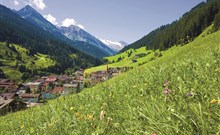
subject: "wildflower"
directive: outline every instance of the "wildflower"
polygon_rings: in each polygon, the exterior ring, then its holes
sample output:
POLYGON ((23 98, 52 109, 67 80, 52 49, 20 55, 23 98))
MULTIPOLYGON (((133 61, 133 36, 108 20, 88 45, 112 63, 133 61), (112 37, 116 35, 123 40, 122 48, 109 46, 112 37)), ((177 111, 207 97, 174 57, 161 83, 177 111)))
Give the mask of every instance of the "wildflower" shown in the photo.
POLYGON ((74 110, 74 107, 70 107, 70 111, 74 110))
POLYGON ((79 118, 82 122, 84 120, 84 116, 80 116, 79 118))
POLYGON ((93 117, 93 115, 89 114, 87 116, 88 119, 92 119, 93 117))
POLYGON ((105 116, 105 111, 103 109, 100 114, 100 122, 105 116))
POLYGON ((164 92, 164 94, 169 94, 170 92, 170 90, 169 89, 165 89, 164 92))
POLYGON ((190 97, 193 96, 193 93, 190 92, 186 95, 190 97))
POLYGON ((76 116, 80 116, 80 113, 78 112, 75 113, 76 116))
POLYGON ((152 132, 152 135, 157 135, 156 132, 152 132))
POLYGON ((214 99, 213 100, 212 99, 210 103, 213 104, 218 103, 218 100, 214 99))
POLYGON ((21 124, 20 127, 22 130, 24 128, 24 124, 21 124))

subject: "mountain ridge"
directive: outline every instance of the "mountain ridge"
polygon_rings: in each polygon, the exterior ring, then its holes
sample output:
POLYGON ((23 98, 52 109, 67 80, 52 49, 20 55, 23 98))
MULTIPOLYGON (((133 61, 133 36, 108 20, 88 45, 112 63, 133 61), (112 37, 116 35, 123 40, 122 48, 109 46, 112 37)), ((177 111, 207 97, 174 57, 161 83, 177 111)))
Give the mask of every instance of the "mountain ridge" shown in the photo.
POLYGON ((129 44, 123 41, 119 41, 117 42, 109 40, 101 39, 99 40, 102 42, 112 49, 118 52, 125 47, 129 45, 129 44))
MULTIPOLYGON (((82 68, 90 67, 90 66, 102 63, 101 60, 95 59, 95 58, 85 54, 78 50, 72 47, 72 45, 59 39, 53 35, 48 32, 41 29, 32 23, 31 23, 17 14, 12 11, 8 8, 0 4, 1 15, 0 13, 0 42, 6 42, 7 46, 11 44, 16 44, 20 45, 27 50, 25 54, 31 57, 39 53, 46 55, 53 61, 55 62, 55 64, 43 70, 46 72, 57 73, 64 73, 69 67, 73 71, 82 68), (70 56, 74 54, 76 56, 74 59, 70 56)), ((16 51, 12 51, 12 54, 17 55, 13 60, 9 68, 16 70, 16 61, 21 61, 22 57, 16 51)), ((31 74, 30 70, 34 68, 30 66, 27 72, 31 74)), ((8 49, 4 47, 2 51, 6 53, 8 49)), ((22 66, 26 66, 24 62, 21 62, 22 66)), ((7 63, 2 65, 7 67, 7 63)), ((9 56, 9 58, 11 57, 13 56, 9 56)), ((3 62, 0 63, 4 63, 4 59, 3 62)))
POLYGON ((164 25, 152 31, 151 32, 135 42, 121 50, 120 52, 123 52, 131 48, 136 49, 144 46, 148 49, 152 49, 157 50, 155 49, 165 50, 171 47, 176 44, 181 44, 183 45, 188 43, 194 40, 198 35, 202 33, 202 31, 214 22, 214 28, 219 28, 220 24, 219 22, 220 14, 219 10, 220 6, 220 1, 218 0, 209 0, 205 2, 204 1, 200 3, 189 11, 184 14, 179 20, 175 21, 170 24, 164 25))
POLYGON ((107 56, 109 56, 115 54, 115 52, 109 48, 104 44, 100 43, 100 41, 90 34, 87 32, 76 26, 70 26, 71 29, 75 28, 75 33, 71 33, 72 35, 71 37, 66 34, 64 30, 68 30, 68 28, 66 27, 59 27, 54 25, 45 18, 42 15, 29 5, 27 5, 21 9, 16 13, 20 15, 20 16, 42 29, 49 32, 54 35, 58 38, 70 44, 72 44, 73 47, 85 53, 95 57, 100 58, 107 56), (78 33, 76 32, 79 31, 78 33))
POLYGON ((90 44, 94 45, 102 49, 108 53, 110 55, 114 55, 116 52, 111 49, 107 46, 94 36, 89 33, 86 31, 77 26, 73 25, 68 26, 70 27, 63 27, 65 26, 60 27, 60 29, 61 33, 67 37, 68 38, 72 40, 74 40, 86 42, 90 44))

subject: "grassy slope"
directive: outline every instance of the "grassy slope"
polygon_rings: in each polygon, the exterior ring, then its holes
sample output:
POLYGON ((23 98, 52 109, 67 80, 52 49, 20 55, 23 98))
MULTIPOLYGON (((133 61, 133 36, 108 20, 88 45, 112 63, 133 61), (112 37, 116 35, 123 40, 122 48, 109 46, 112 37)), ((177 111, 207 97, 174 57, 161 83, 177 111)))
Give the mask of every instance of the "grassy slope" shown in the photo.
POLYGON ((15 80, 20 80, 22 76, 22 74, 21 72, 17 70, 16 63, 25 65, 27 68, 32 69, 44 69, 50 66, 56 65, 54 64, 56 63, 52 60, 46 55, 41 54, 39 53, 34 56, 32 56, 28 55, 28 50, 18 45, 14 44, 12 45, 15 47, 16 51, 15 51, 10 48, 6 46, 6 44, 1 42, 0 45, 0 53, 1 57, 0 58, 0 62, 2 62, 4 66, 1 66, 0 68, 3 70, 6 77, 15 80), (18 60, 18 56, 19 54, 21 58, 19 59, 18 60), (6 52, 7 50, 7 54, 6 56, 6 52))
POLYGON ((128 72, 96 86, 92 88, 88 89, 77 95, 73 95, 62 97, 52 101, 47 105, 8 115, 0 118, 0 134, 51 134, 55 135, 62 134, 110 134, 152 134, 152 131, 162 135, 183 134, 189 135, 192 134, 220 134, 220 111, 218 103, 210 103, 211 99, 220 99, 219 91, 220 69, 220 31, 213 34, 198 38, 190 44, 180 47, 174 47, 163 53, 163 56, 142 66, 136 68, 128 72), (169 80, 168 88, 171 90, 171 94, 164 94, 164 89, 163 84, 165 80, 169 80), (101 121, 99 121, 100 113, 103 108, 106 112, 106 117, 101 121), (105 124, 108 116, 112 119, 109 125, 105 124), (188 92, 192 92, 194 96, 187 96, 188 92))
MULTIPOLYGON (((132 67, 136 67, 141 64, 148 62, 154 57, 154 52, 153 54, 151 50, 146 50, 145 47, 141 47, 143 48, 135 49, 137 50, 131 49, 127 50, 127 51, 120 54, 118 54, 114 56, 106 57, 106 59, 110 62, 112 63, 108 65, 110 66, 108 67, 126 67, 124 66, 132 67), (140 53, 144 53, 148 56, 146 57, 135 58, 136 53, 137 54, 142 54, 140 53), (119 57, 124 58, 121 61, 117 62, 117 61, 119 57), (132 63, 132 59, 136 59, 137 61, 136 63, 132 63), (129 58, 128 56, 128 52, 132 52, 131 51, 133 52, 129 58), (115 61, 114 62, 114 63, 111 62, 115 61)), ((106 69, 106 65, 100 65, 102 66, 93 67, 89 69, 86 70, 86 72, 92 72, 100 70, 104 70, 106 69)))

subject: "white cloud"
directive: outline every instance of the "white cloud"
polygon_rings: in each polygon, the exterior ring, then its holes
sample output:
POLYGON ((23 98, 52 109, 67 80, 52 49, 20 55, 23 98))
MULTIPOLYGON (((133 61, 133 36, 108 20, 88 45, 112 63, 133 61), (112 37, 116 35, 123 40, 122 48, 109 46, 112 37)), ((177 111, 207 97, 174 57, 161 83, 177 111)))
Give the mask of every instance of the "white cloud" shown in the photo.
POLYGON ((67 18, 62 22, 62 26, 67 27, 71 26, 72 25, 78 26, 80 28, 85 30, 85 28, 82 24, 78 24, 73 18, 67 18))
POLYGON ((62 23, 62 26, 69 27, 71 25, 76 25, 76 21, 74 19, 70 18, 66 18, 62 23))
POLYGON ((55 17, 54 17, 50 14, 46 15, 44 15, 44 18, 48 20, 50 22, 55 25, 58 25, 58 22, 57 22, 55 17))
POLYGON ((33 6, 33 5, 37 7, 39 9, 44 10, 46 8, 46 4, 45 4, 44 0, 13 0, 15 1, 25 3, 23 4, 28 5, 33 6))
POLYGON ((14 5, 16 5, 17 6, 21 4, 16 0, 13 1, 14 5))
POLYGON ((85 30, 84 26, 80 24, 76 25, 80 28, 85 30))
POLYGON ((30 0, 30 2, 31 2, 38 8, 42 10, 46 7, 45 2, 44 4, 44 0, 30 0))

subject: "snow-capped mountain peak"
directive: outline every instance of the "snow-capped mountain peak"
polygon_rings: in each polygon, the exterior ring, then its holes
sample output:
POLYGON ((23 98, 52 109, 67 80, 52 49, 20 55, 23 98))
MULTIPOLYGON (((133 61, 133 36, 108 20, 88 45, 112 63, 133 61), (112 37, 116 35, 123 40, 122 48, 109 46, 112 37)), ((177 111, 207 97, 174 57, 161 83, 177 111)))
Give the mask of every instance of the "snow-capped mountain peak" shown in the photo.
POLYGON ((129 44, 123 41, 118 41, 120 42, 113 41, 102 39, 99 40, 101 41, 109 47, 114 50, 118 52, 119 51, 124 48, 124 47, 128 45, 129 44))

